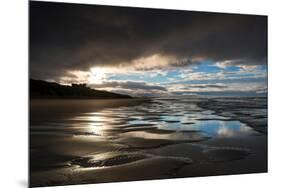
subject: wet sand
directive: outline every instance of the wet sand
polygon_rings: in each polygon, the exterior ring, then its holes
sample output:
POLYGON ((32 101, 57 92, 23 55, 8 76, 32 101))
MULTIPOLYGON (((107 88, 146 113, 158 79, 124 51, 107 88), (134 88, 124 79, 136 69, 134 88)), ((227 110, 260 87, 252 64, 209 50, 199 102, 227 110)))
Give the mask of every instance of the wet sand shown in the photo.
POLYGON ((265 98, 198 98, 170 99, 129 99, 107 100, 31 100, 30 107, 30 168, 31 186, 47 186, 124 181, 203 176, 267 172, 267 102, 265 98))

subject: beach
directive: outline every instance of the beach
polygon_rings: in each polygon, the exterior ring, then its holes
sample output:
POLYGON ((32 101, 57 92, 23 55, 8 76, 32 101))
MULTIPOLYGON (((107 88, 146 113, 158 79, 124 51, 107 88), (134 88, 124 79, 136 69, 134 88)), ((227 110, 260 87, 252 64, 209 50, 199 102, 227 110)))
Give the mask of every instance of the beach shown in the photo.
POLYGON ((147 98, 125 99, 98 99, 94 100, 88 99, 79 100, 65 99, 30 99, 30 174, 31 186, 49 186, 79 184, 113 182, 159 179, 251 173, 267 172, 267 98, 257 97, 195 97, 191 96, 178 98, 147 98))

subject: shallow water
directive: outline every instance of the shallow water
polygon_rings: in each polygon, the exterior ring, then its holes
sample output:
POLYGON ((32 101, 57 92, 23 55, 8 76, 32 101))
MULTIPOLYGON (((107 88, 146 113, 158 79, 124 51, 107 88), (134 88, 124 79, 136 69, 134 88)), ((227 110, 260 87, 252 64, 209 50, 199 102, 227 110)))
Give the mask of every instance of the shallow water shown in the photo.
POLYGON ((195 176, 180 169, 187 165, 197 172, 201 169, 206 169, 197 175, 215 175, 219 173, 207 169, 196 164, 206 163, 210 165, 227 161, 242 161, 240 165, 245 165, 245 170, 239 168, 235 171, 228 171, 227 164, 220 173, 225 174, 253 172, 262 172, 267 170, 267 120, 266 99, 246 98, 214 98, 210 99, 204 98, 160 99, 142 100, 107 100, 97 102, 93 100, 69 101, 31 101, 30 121, 31 159, 31 183, 35 186, 72 184, 83 183, 87 179, 86 183, 163 178, 195 176), (158 168, 168 172, 164 175, 156 172, 148 177, 144 170, 150 170, 151 161, 170 162, 158 168), (130 168, 135 165, 141 169, 137 174, 131 177, 130 168), (99 179, 89 180, 89 174, 98 175, 99 179), (252 157, 252 162, 247 166, 242 162, 252 157), (254 142, 262 143, 259 149, 253 146, 254 142), (59 174, 69 177, 66 181, 59 174), (255 164, 257 160, 262 160, 262 164, 255 164), (240 140, 244 140, 244 145, 241 146, 240 140), (86 175, 83 169, 89 169, 86 175), (122 177, 119 172, 126 172, 122 177), (257 165, 261 168, 251 168, 257 165), (171 150, 171 146, 176 146, 171 150))

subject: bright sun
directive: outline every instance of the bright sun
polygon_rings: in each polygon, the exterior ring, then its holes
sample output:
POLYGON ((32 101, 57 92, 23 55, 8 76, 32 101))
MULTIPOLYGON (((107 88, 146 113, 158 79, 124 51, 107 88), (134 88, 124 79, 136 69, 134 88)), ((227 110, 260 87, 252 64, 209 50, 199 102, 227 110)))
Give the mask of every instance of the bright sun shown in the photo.
POLYGON ((89 82, 92 84, 101 84, 105 78, 106 77, 105 72, 103 68, 95 67, 90 69, 90 73, 89 82))

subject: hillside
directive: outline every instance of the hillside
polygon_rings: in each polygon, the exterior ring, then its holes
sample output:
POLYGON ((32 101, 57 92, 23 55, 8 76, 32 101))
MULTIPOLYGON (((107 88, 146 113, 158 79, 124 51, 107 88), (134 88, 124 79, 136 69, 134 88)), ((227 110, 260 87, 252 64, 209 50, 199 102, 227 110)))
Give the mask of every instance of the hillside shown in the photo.
POLYGON ((48 82, 40 80, 30 79, 30 98, 70 98, 68 99, 75 98, 79 98, 92 99, 103 99, 124 98, 131 98, 133 97, 127 95, 123 95, 106 91, 92 89, 86 86, 86 84, 72 84, 71 86, 61 85, 57 83, 53 82, 48 82))

